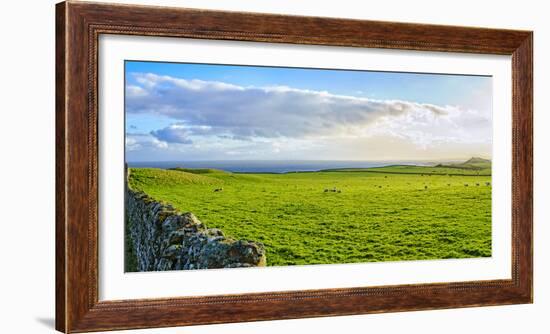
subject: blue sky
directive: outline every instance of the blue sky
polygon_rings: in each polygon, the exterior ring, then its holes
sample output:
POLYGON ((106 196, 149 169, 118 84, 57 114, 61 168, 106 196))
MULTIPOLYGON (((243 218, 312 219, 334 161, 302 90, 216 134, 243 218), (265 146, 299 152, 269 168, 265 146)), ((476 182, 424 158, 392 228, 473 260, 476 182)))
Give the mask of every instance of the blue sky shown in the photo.
POLYGON ((473 155, 490 156, 492 79, 488 77, 452 75, 339 70, 194 64, 126 61, 126 112, 127 156, 129 161, 184 160, 295 159, 313 159, 321 155, 328 160, 446 159, 467 157, 473 155))

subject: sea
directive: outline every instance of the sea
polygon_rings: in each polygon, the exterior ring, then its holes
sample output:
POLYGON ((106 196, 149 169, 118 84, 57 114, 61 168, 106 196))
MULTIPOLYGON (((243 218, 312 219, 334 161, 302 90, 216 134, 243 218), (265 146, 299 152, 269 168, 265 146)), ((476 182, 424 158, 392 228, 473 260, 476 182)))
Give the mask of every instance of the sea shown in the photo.
POLYGON ((129 167, 144 168, 156 168, 167 169, 180 167, 183 168, 210 168, 239 173, 275 173, 306 172, 317 171, 329 169, 357 168, 364 168, 379 167, 391 165, 423 165, 430 166, 435 164, 434 162, 418 161, 344 161, 314 160, 228 160, 218 161, 215 160, 211 161, 170 161, 128 162, 129 167))

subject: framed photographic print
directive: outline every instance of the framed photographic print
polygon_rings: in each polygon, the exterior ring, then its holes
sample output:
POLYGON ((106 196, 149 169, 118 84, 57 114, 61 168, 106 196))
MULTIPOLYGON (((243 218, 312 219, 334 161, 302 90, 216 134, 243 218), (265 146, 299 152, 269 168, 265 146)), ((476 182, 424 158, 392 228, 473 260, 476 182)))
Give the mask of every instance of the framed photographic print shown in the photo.
POLYGON ((56 151, 56 329, 65 332, 109 330, 511 304, 532 303, 532 31, 523 31, 275 15, 66 1, 56 6, 56 151))

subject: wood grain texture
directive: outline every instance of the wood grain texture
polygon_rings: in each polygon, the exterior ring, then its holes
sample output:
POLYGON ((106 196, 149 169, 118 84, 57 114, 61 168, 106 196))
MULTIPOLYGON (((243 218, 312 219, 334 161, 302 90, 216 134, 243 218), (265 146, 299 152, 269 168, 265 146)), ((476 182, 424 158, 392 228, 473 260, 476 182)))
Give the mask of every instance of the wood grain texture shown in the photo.
POLYGON ((508 304, 532 302, 532 188, 533 176, 532 109, 533 93, 532 32, 507 30, 291 16, 76 2, 69 1, 57 5, 56 40, 56 327, 60 332, 75 332, 293 318, 508 304), (97 180, 97 83, 98 39, 101 34, 114 34, 231 40, 431 51, 512 55, 513 114, 512 247, 512 279, 504 280, 297 291, 216 296, 116 301, 98 301, 97 242, 98 185, 97 180))
POLYGON ((66 25, 65 16, 65 4, 61 3, 56 8, 56 86, 56 247, 55 251, 56 255, 56 314, 55 325, 57 330, 63 330, 66 328, 65 295, 66 297, 65 288, 67 283, 65 275, 65 270, 66 256, 65 251, 66 245, 65 194, 66 192, 64 188, 66 183, 65 172, 65 156, 66 148, 65 144, 66 132, 65 120, 66 101, 65 88, 66 84, 65 79, 65 63, 66 59, 65 54, 66 45, 65 40, 66 33, 65 29, 66 25))

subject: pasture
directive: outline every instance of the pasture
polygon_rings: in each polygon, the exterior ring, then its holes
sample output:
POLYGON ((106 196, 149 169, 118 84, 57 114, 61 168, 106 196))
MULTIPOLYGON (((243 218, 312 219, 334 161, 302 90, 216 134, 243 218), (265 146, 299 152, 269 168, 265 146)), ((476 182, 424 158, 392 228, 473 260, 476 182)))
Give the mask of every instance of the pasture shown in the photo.
POLYGON ((229 237, 263 242, 267 252, 267 264, 271 266, 340 263, 484 257, 491 256, 491 182, 490 169, 473 169, 457 166, 422 167, 418 166, 390 166, 379 168, 352 170, 331 170, 316 172, 297 172, 281 174, 263 174, 233 173, 210 169, 181 169, 171 170, 140 168, 131 168, 129 184, 133 189, 142 190, 157 200, 166 202, 183 212, 192 212, 209 227, 219 228, 229 237))

